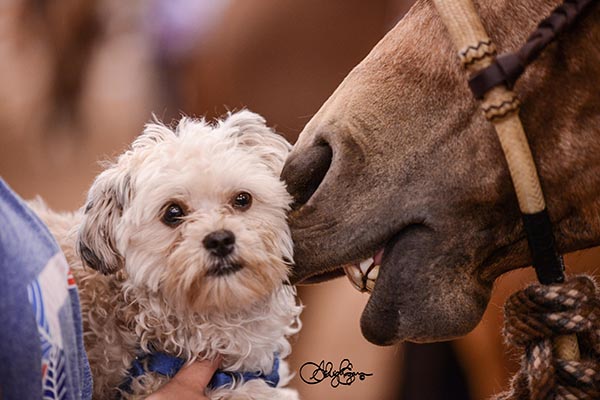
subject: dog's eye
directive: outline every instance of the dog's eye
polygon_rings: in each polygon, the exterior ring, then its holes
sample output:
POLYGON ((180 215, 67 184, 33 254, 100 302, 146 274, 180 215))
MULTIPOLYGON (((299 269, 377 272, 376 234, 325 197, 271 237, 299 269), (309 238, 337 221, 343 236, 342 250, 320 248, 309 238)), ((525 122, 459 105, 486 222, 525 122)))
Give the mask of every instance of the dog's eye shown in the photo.
POLYGON ((249 193, 245 192, 241 192, 237 194, 236 194, 234 198, 233 199, 232 205, 235 209, 243 211, 247 210, 251 206, 252 202, 252 197, 249 193))
POLYGON ((163 215, 162 220, 165 224, 170 226, 174 226, 180 223, 185 215, 183 208, 179 204, 172 203, 167 206, 163 215))

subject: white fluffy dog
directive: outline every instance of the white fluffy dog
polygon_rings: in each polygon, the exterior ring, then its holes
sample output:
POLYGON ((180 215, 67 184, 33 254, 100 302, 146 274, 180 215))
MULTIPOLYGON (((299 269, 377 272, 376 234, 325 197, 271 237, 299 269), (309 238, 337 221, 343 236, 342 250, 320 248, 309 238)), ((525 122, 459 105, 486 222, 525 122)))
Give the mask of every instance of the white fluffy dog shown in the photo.
POLYGON ((142 397, 156 390, 186 361, 222 357, 219 385, 208 388, 207 395, 212 399, 297 399, 297 392, 282 387, 291 377, 283 359, 291 352, 287 337, 298 331, 301 307, 296 304, 294 288, 288 284, 287 277, 293 249, 286 216, 291 199, 278 176, 291 146, 267 127, 263 118, 248 111, 240 111, 213 125, 201 120, 183 118, 174 131, 159 123, 150 123, 129 149, 97 177, 90 190, 84 211, 72 214, 55 214, 39 203, 33 205, 58 239, 70 263, 79 287, 84 325, 84 339, 93 374, 95 398, 142 397))

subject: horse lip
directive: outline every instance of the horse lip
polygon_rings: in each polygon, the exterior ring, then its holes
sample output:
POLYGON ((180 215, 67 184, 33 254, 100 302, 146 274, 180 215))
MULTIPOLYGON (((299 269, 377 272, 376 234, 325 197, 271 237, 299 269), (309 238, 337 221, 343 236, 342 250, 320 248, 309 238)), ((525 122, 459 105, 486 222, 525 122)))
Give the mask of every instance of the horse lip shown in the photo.
POLYGON ((370 319, 366 317, 368 307, 372 308, 374 301, 373 297, 380 297, 381 300, 382 289, 378 283, 381 279, 381 275, 385 275, 385 269, 393 267, 389 265, 391 257, 394 252, 396 244, 406 235, 410 235, 413 228, 426 226, 420 223, 418 224, 408 224, 398 231, 393 237, 386 241, 383 247, 383 258, 380 264, 380 274, 370 295, 369 301, 362 314, 361 319, 361 330, 364 337, 371 343, 381 346, 385 346, 393 344, 396 340, 397 336, 397 319, 391 317, 397 315, 396 307, 390 299, 384 304, 380 304, 378 308, 381 313, 389 318, 380 318, 376 327, 374 328, 370 319))
MULTIPOLYGON (((293 272, 290 278, 290 282, 295 285, 307 285, 319 283, 338 278, 345 275, 343 268, 344 265, 362 260, 368 257, 372 257, 378 254, 382 255, 385 254, 385 249, 389 247, 402 235, 406 228, 416 224, 405 224, 392 235, 376 243, 379 243, 373 251, 363 252, 364 253, 361 257, 341 263, 337 266, 323 268, 307 275, 303 275, 299 276, 293 272)), ((381 259, 378 260, 381 264, 381 259)))
POLYGON ((396 343, 400 341, 423 342, 447 340, 468 334, 479 322, 490 299, 492 285, 483 283, 470 272, 476 264, 474 260, 465 263, 463 252, 453 244, 440 240, 441 232, 423 223, 408 226, 387 244, 377 280, 361 316, 361 328, 363 336, 371 343, 382 346, 396 343))
POLYGON ((345 275, 341 266, 336 268, 323 272, 318 272, 314 274, 304 277, 299 278, 294 276, 290 279, 291 283, 295 285, 309 285, 323 282, 327 281, 341 277, 345 275))
POLYGON ((384 243, 379 275, 372 290, 369 295, 369 301, 363 310, 360 323, 363 336, 371 343, 381 346, 386 346, 395 343, 398 339, 399 307, 394 296, 390 296, 390 287, 394 293, 397 289, 397 282, 388 280, 394 275, 392 273, 395 269, 402 266, 392 264, 393 260, 398 253, 403 254, 408 249, 405 247, 398 248, 399 242, 414 237, 414 233, 418 231, 429 231, 431 228, 423 222, 414 222, 406 225, 384 243), (376 319, 371 318, 376 315, 376 319), (388 282, 385 281, 387 277, 388 282))

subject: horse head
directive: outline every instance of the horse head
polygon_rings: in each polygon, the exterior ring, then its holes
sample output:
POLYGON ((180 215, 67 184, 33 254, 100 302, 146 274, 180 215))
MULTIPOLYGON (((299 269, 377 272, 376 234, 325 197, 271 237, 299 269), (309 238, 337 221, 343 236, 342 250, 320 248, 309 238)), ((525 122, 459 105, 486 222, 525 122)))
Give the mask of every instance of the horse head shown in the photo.
MULTIPOLYGON (((404 340, 421 342, 453 338, 469 332, 479 321, 488 302, 495 279, 503 273, 531 263, 515 195, 499 143, 469 91, 463 71, 449 37, 432 3, 420 0, 345 79, 302 131, 282 173, 297 204, 289 219, 296 247, 293 282, 313 282, 342 275, 342 265, 363 260, 384 249, 380 273, 361 319, 362 332, 369 341, 382 345, 404 340)), ((565 253, 600 243, 600 50, 600 7, 594 5, 589 14, 545 51, 514 87, 522 102, 521 116, 539 171, 559 249, 565 253)), ((500 53, 517 50, 539 21, 558 4, 554 1, 481 0, 475 4, 500 53)))

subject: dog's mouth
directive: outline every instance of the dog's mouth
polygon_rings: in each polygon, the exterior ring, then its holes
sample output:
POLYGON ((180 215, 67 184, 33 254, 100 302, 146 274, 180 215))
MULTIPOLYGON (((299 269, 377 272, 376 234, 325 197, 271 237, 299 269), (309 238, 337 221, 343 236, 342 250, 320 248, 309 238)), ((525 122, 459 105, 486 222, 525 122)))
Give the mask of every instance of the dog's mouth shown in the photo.
POLYGON ((206 275, 214 277, 221 277, 231 275, 241 270, 244 266, 240 263, 223 260, 220 261, 215 263, 211 265, 207 271, 206 275))

